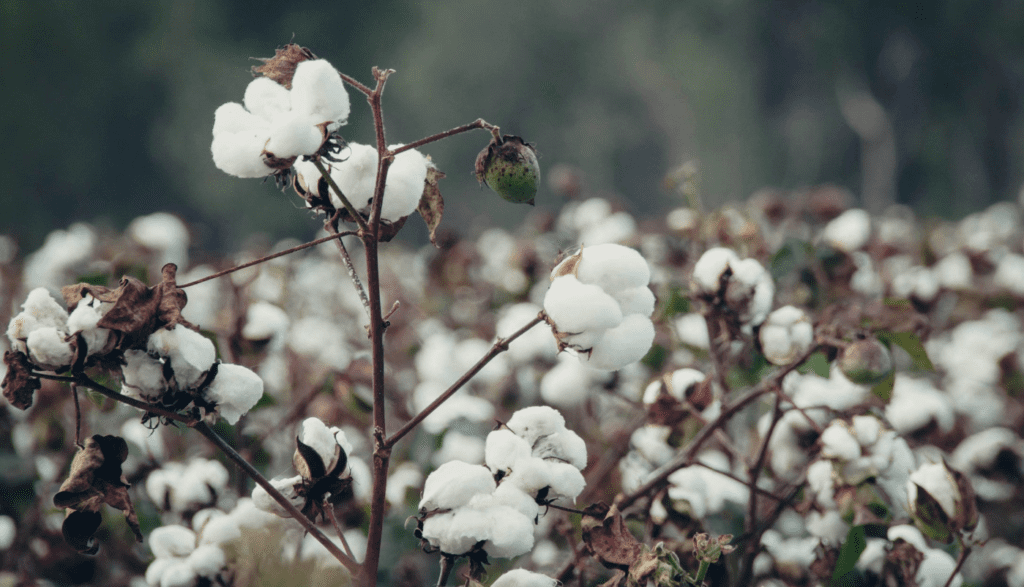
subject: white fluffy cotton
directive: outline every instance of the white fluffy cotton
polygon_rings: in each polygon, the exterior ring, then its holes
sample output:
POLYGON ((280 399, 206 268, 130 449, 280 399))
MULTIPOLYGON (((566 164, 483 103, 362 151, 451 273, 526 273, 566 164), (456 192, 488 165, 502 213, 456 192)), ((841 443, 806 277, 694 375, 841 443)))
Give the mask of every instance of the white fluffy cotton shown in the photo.
POLYGON ((205 397, 216 405, 216 410, 224 420, 231 424, 236 424, 241 416, 248 412, 259 400, 263 394, 263 381, 256 373, 245 367, 233 364, 222 363, 218 367, 217 375, 205 391, 205 397))
POLYGON ((763 352, 768 361, 777 365, 787 365, 806 352, 811 346, 814 337, 813 326, 810 319, 804 311, 793 306, 787 305, 770 313, 758 332, 763 352))

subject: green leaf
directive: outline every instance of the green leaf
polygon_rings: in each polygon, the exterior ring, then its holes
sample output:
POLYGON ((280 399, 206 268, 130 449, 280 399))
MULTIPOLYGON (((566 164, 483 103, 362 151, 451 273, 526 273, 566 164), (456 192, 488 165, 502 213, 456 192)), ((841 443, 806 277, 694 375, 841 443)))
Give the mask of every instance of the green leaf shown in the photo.
POLYGON ((842 579, 843 577, 854 570, 856 563, 860 556, 866 548, 866 534, 864 526, 853 526, 848 533, 846 540, 840 550, 839 557, 831 579, 830 584, 834 586, 843 584, 842 579))
POLYGON ((887 344, 898 346, 908 353, 912 359, 914 368, 923 371, 934 371, 935 369, 919 337, 915 334, 911 332, 898 332, 880 331, 876 333, 878 339, 887 344))
POLYGON ((830 374, 830 364, 826 355, 821 352, 815 352, 807 358, 805 362, 800 365, 797 369, 800 373, 805 374, 812 372, 824 378, 829 378, 830 374))
POLYGON ((667 350, 662 345, 654 344, 646 355, 640 360, 643 364, 649 367, 656 372, 661 370, 667 358, 668 354, 667 350))
POLYGON ((891 398, 895 380, 895 369, 888 377, 881 382, 877 384, 872 388, 871 393, 880 399, 887 405, 891 399, 891 398))
POLYGON ((668 299, 665 303, 662 313, 663 318, 670 318, 682 313, 686 313, 690 311, 690 301, 681 287, 677 286, 672 286, 668 299))

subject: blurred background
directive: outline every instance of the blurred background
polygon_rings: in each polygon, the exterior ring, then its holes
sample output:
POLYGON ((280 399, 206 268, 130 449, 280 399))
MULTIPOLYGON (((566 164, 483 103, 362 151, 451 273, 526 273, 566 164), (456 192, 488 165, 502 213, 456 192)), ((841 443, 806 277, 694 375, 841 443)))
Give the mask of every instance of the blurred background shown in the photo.
MULTIPOLYGON (((1000 200, 1016 199, 1024 177, 1024 120, 1019 109, 1024 88, 1024 2, 948 0, 896 2, 708 0, 631 3, 607 0, 522 0, 508 4, 475 0, 348 2, 219 0, 159 2, 96 0, 89 2, 0 0, 3 154, 0 158, 0 233, 17 237, 22 253, 36 249, 49 231, 82 220, 120 230, 135 216, 161 210, 175 212, 191 224, 200 250, 234 250, 250 235, 310 237, 321 223, 300 209, 298 197, 264 182, 231 178, 215 168, 209 153, 213 113, 221 103, 241 100, 254 60, 291 41, 307 46, 341 70, 369 84, 371 65, 394 68, 384 99, 389 142, 407 142, 481 117, 537 145, 545 172, 557 164, 576 166, 588 183, 640 218, 659 215, 682 202, 664 183, 665 174, 688 160, 699 162, 701 192, 707 205, 744 199, 763 186, 789 190, 826 182, 849 188, 862 206, 878 212, 893 202, 907 204, 923 215, 956 218, 1000 200)), ((449 177, 442 183, 449 228, 478 223, 512 226, 523 220, 528 207, 508 205, 476 184, 472 160, 490 137, 478 130, 423 149, 449 177)), ((342 133, 349 141, 372 142, 372 125, 365 102, 352 90, 353 112, 342 133)), ((555 210, 563 204, 547 185, 537 197, 538 206, 555 210)), ((411 221, 399 239, 423 239, 421 222, 411 221)))

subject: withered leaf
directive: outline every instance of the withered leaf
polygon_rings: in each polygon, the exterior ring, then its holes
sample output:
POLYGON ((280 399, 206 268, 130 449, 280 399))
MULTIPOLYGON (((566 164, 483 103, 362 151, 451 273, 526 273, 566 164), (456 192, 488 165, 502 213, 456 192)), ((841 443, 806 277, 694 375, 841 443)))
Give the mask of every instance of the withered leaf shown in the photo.
POLYGON ((429 229, 430 242, 436 247, 440 248, 436 240, 436 231, 442 219, 444 208, 444 202, 438 186, 439 180, 445 177, 444 173, 431 164, 428 167, 424 190, 417 209, 429 229))
POLYGON ((291 89, 292 78, 299 62, 317 58, 310 49, 294 44, 288 44, 281 48, 276 49, 274 58, 255 58, 264 64, 252 67, 252 72, 267 77, 288 89, 291 89))
POLYGON ((69 509, 62 530, 68 543, 83 553, 94 554, 98 549, 92 538, 98 526, 99 511, 104 503, 124 512, 126 521, 140 543, 142 538, 137 517, 128 492, 129 485, 122 474, 121 465, 128 456, 127 443, 120 437, 95 435, 85 441, 85 447, 76 454, 72 462, 68 478, 53 499, 54 505, 69 509))
POLYGON ((3 396, 14 406, 20 409, 25 410, 32 406, 34 396, 34 392, 40 388, 41 382, 39 378, 32 376, 32 365, 27 356, 19 351, 5 351, 3 359, 4 363, 7 367, 7 371, 0 386, 3 390, 3 396))
POLYGON ((621 515, 616 507, 610 507, 603 503, 596 503, 585 509, 582 521, 582 536, 583 540, 595 557, 607 568, 626 570, 640 557, 642 550, 641 544, 628 530, 621 515))
POLYGON ((88 294, 101 301, 114 304, 100 320, 97 326, 118 332, 122 335, 118 347, 124 349, 144 347, 150 335, 158 329, 181 323, 187 324, 180 312, 187 303, 187 294, 176 285, 176 265, 169 263, 162 268, 162 282, 150 288, 132 276, 124 276, 116 289, 81 283, 62 288, 62 294, 71 311, 88 294))

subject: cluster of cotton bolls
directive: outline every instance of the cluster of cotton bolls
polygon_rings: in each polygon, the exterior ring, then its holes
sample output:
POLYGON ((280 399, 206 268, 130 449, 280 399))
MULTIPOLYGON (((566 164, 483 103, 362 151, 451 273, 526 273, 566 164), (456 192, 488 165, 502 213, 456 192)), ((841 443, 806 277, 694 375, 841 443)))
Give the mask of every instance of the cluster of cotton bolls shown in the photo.
POLYGON ((650 269, 643 257, 633 249, 613 243, 584 247, 558 264, 551 272, 552 283, 544 299, 544 309, 551 323, 560 348, 574 350, 582 363, 596 369, 616 370, 641 359, 651 348, 655 333, 650 317, 654 310, 655 296, 649 288, 650 269))
POLYGON ((748 333, 765 320, 771 310, 774 298, 775 286, 770 274, 756 259, 751 258, 741 259, 732 249, 718 247, 707 250, 693 267, 692 284, 695 294, 711 303, 713 307, 726 308, 733 315, 743 331, 748 333))
POLYGON ((196 457, 185 463, 173 461, 165 463, 162 467, 151 472, 147 478, 145 487, 147 495, 162 511, 171 512, 179 516, 217 505, 218 497, 225 495, 229 476, 225 467, 219 461, 196 457))
POLYGON ((211 150, 214 162, 219 169, 237 177, 254 178, 268 176, 282 167, 274 161, 292 159, 302 155, 312 155, 320 149, 330 133, 346 122, 350 108, 349 98, 338 72, 326 60, 307 60, 297 64, 289 89, 268 77, 257 77, 245 88, 244 105, 232 101, 223 105, 216 110, 211 150))
POLYGON ((420 521, 417 533, 428 550, 438 550, 454 557, 481 551, 490 556, 508 558, 526 553, 534 547, 534 526, 541 511, 539 505, 561 499, 574 500, 584 489, 585 481, 580 471, 587 465, 587 450, 583 439, 566 428, 564 419, 558 411, 548 407, 536 406, 516 411, 503 428, 490 432, 485 443, 485 465, 475 465, 456 460, 443 464, 427 477, 419 505, 420 521))

